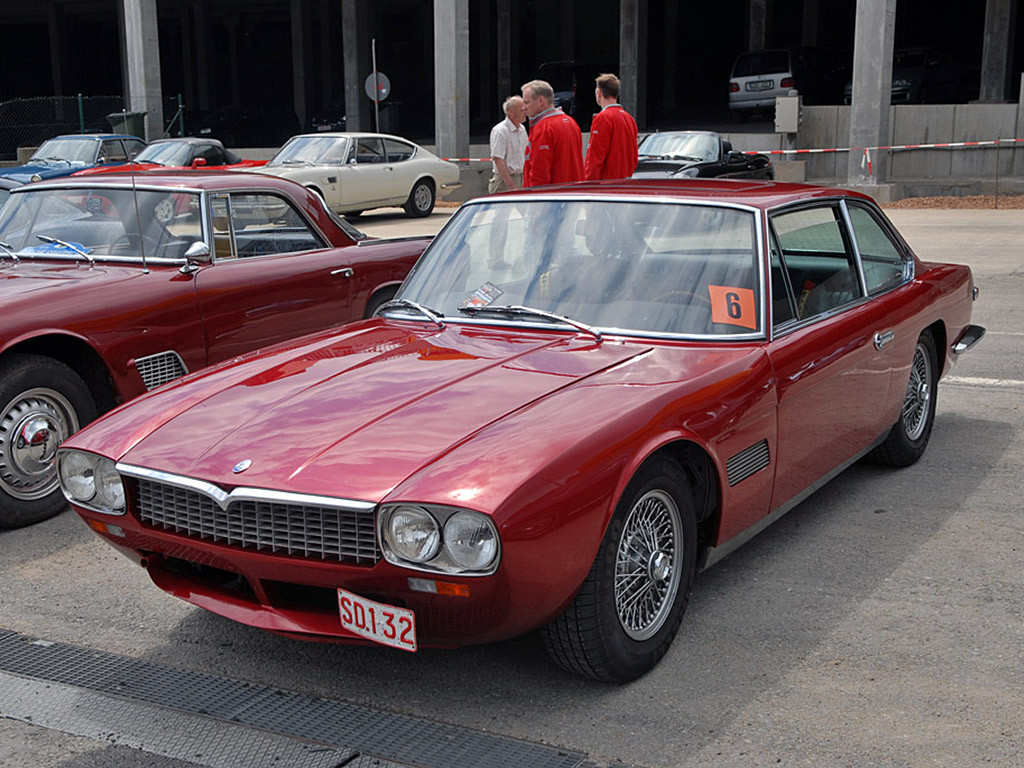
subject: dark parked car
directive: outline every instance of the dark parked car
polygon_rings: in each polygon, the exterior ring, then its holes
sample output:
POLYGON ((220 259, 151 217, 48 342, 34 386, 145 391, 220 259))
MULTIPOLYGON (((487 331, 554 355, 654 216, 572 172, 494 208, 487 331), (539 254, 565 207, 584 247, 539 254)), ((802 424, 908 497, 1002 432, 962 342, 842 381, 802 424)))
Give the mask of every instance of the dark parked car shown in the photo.
MULTIPOLYGON (((967 97, 969 79, 964 65, 935 49, 919 47, 898 49, 894 52, 893 61, 891 95, 891 104, 957 103, 964 101, 967 97)), ((845 88, 845 103, 852 103, 853 81, 848 81, 845 88)))
POLYGON ((797 90, 806 104, 838 104, 842 95, 842 84, 849 78, 849 68, 843 59, 827 49, 807 47, 750 51, 740 54, 734 63, 729 85, 729 104, 733 117, 741 121, 756 113, 773 113, 776 97, 788 95, 790 90, 797 90))
POLYGON ((245 168, 262 167, 267 161, 246 160, 226 149, 220 141, 213 139, 192 137, 159 139, 150 144, 137 156, 133 162, 117 166, 101 166, 76 172, 72 175, 90 175, 158 170, 181 169, 234 170, 245 168))
POLYGON ((675 131, 650 134, 642 139, 639 148, 639 163, 633 178, 666 178, 729 177, 774 179, 774 170, 769 156, 762 154, 748 154, 733 150, 731 142, 722 138, 718 133, 709 131, 675 131))
POLYGON ((188 172, 123 175, 73 177, 16 188, 0 212, 0 433, 0 527, 18 527, 59 512, 65 505, 57 485, 55 453, 62 441, 104 411, 185 374, 258 348, 366 316, 392 296, 430 239, 371 240, 328 210, 320 196, 285 179, 228 172, 188 172))

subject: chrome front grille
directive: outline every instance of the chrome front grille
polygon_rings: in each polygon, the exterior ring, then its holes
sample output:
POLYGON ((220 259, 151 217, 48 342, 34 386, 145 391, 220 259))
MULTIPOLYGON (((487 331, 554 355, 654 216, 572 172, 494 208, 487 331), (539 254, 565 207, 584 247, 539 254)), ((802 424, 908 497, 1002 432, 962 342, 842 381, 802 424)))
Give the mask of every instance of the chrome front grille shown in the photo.
POLYGON ((135 365, 141 376, 147 391, 184 375, 188 372, 180 356, 174 350, 135 359, 135 365))
POLYGON ((373 564, 380 558, 375 532, 373 509, 355 511, 322 505, 253 499, 230 500, 224 508, 207 494, 188 488, 136 477, 137 512, 141 521, 148 526, 195 538, 245 549, 344 563, 373 564))

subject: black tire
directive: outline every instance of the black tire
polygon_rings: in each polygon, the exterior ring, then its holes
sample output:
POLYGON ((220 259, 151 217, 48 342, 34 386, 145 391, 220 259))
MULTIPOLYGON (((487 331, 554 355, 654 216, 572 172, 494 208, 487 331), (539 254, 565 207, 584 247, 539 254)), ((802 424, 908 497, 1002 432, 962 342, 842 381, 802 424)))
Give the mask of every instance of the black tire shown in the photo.
POLYGON ((380 307, 385 303, 393 299, 398 289, 397 285, 392 287, 381 289, 368 300, 364 315, 364 319, 372 318, 380 307))
POLYGON ((641 676, 655 666, 667 650, 677 632, 693 585, 697 547, 695 506, 690 489, 685 486, 679 466, 666 459, 655 459, 644 464, 628 485, 616 509, 590 571, 568 610, 540 631, 548 652, 557 665, 574 673, 604 681, 625 682, 641 676), (665 534, 655 551, 638 537, 644 515, 665 534))
POLYGON ((433 210, 435 203, 435 194, 433 182, 429 179, 421 179, 415 183, 404 206, 407 216, 414 218, 421 218, 429 216, 433 210))
POLYGON ((916 344, 906 391, 900 417, 890 430, 884 442, 872 451, 870 458, 879 463, 890 466, 903 467, 913 464, 922 456, 927 446, 933 426, 937 396, 938 365, 935 343, 930 333, 926 331, 919 338, 916 344))
POLYGON ((17 528, 37 522, 57 514, 65 508, 66 502, 57 483, 54 455, 57 445, 96 417, 96 406, 88 387, 76 372, 61 362, 40 355, 14 354, 0 361, 0 528, 17 528))

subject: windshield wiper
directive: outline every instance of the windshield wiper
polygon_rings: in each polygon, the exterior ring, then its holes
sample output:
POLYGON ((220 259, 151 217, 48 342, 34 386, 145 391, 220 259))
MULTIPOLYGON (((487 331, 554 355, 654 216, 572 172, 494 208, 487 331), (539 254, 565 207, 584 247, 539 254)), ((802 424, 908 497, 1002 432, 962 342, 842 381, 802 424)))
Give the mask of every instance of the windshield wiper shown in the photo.
POLYGON ((61 246, 73 251, 79 254, 89 262, 90 266, 95 266, 95 261, 87 251, 71 243, 45 235, 40 234, 36 234, 37 238, 44 242, 61 246))
POLYGON ((50 156, 45 158, 45 160, 49 161, 62 162, 70 164, 72 162, 68 159, 54 156, 50 156))
POLYGON ((443 320, 444 315, 432 308, 407 299, 393 299, 383 304, 378 310, 379 312, 388 308, 410 308, 419 312, 438 325, 439 329, 445 327, 443 320))
POLYGON ((535 316, 553 320, 570 325, 593 336, 600 342, 603 338, 600 330, 594 327, 568 317, 540 309, 518 305, 488 306, 475 306, 471 305, 458 308, 460 312, 471 315, 487 312, 512 316, 535 316))
POLYGON ((312 163, 311 161, 300 159, 288 159, 281 162, 284 164, 298 164, 311 165, 312 163))
POLYGON ((0 240, 0 248, 11 257, 15 265, 20 261, 18 256, 11 247, 11 246, 4 242, 0 240))

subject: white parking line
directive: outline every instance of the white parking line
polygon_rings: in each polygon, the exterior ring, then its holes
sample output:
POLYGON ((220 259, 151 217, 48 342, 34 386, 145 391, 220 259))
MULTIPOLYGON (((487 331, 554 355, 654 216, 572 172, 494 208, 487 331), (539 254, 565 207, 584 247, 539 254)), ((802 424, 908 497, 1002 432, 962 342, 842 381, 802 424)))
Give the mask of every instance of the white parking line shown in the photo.
POLYGON ((1024 380, 986 378, 978 377, 965 377, 949 376, 942 379, 942 383, 955 385, 981 387, 1016 388, 1020 388, 1024 389, 1024 380))

